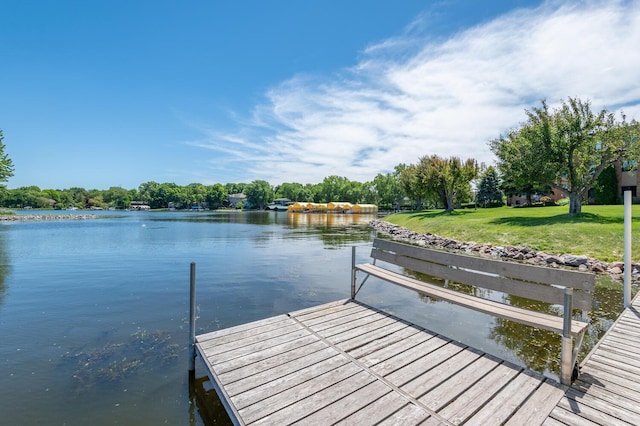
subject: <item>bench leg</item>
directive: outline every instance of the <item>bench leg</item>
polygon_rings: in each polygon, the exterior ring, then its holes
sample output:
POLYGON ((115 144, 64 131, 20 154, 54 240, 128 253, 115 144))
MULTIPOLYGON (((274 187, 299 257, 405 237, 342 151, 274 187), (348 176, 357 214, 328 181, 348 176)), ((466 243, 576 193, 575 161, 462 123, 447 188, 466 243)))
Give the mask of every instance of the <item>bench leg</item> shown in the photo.
POLYGON ((560 380, 562 384, 567 385, 571 385, 571 380, 573 372, 573 364, 572 360, 573 356, 573 344, 571 336, 567 337, 563 336, 562 338, 561 357, 561 375, 560 380))
POLYGON ((356 271, 355 267, 356 261, 356 249, 355 245, 353 246, 352 247, 352 252, 351 273, 351 299, 355 301, 356 293, 356 271))
POLYGON ((573 372, 574 363, 573 356, 573 340, 571 332, 572 310, 572 306, 573 288, 564 288, 564 307, 563 318, 564 322, 563 327, 561 349, 561 365, 560 380, 563 385, 570 385, 573 372))

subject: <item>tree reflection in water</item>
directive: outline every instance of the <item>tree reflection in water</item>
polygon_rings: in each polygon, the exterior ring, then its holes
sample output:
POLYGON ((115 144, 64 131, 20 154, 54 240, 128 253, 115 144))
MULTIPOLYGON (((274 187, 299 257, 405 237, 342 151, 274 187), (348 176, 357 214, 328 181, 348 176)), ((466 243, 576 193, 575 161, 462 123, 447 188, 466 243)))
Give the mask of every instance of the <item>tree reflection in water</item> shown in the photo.
MULTIPOLYGON (((558 376, 560 369, 561 338, 559 334, 496 318, 496 326, 492 329, 491 337, 509 349, 522 360, 527 367, 540 372, 550 372, 558 376)), ((622 285, 605 276, 597 278, 594 294, 594 309, 588 313, 589 328, 585 336, 581 350, 578 357, 578 363, 586 356, 608 329, 623 310, 623 300, 622 285)), ((515 296, 509 296, 505 299, 512 305, 543 312, 559 315, 562 308, 544 303, 515 296)), ((581 311, 574 311, 574 319, 581 319, 581 311)))

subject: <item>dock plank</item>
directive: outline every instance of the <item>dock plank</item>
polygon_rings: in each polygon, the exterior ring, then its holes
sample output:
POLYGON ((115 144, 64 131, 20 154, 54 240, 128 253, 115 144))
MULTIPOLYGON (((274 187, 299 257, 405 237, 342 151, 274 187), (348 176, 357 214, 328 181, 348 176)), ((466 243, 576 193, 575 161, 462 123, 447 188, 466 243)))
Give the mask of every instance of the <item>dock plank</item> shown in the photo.
POLYGON ((572 387, 579 390, 586 392, 588 389, 589 393, 601 395, 601 398, 607 399, 608 398, 614 399, 614 404, 618 399, 629 400, 636 408, 637 406, 640 414, 640 393, 635 392, 622 384, 607 381, 602 379, 598 379, 594 381, 592 377, 582 374, 572 387))
POLYGON ((288 314, 290 317, 295 318, 299 321, 309 325, 313 325, 317 323, 320 323, 326 320, 330 320, 357 312, 367 311, 371 313, 384 313, 384 311, 373 309, 368 305, 355 301, 350 300, 340 306, 329 306, 325 309, 318 309, 312 313, 298 311, 288 314))
POLYGON ((497 367, 501 363, 490 356, 485 355, 476 360, 469 368, 458 372, 455 376, 430 391, 419 398, 420 402, 433 411, 438 411, 458 397, 477 381, 497 367))
POLYGON ((255 425, 267 424, 270 425, 278 425, 291 424, 304 418, 324 408, 343 397, 343 395, 349 394, 373 382, 375 379, 365 372, 361 371, 346 380, 339 381, 306 398, 297 400, 295 404, 291 404, 273 413, 254 422, 255 425))
MULTIPOLYGON (((245 421, 249 423, 266 418, 290 406, 297 405, 299 402, 311 397, 324 390, 336 383, 340 383, 346 379, 363 372, 354 365, 348 363, 344 365, 321 375, 318 375, 307 381, 263 400, 258 403, 246 407, 239 411, 245 421)), ((298 419, 290 419, 293 421, 298 419)))
POLYGON ((609 415, 623 419, 629 419, 633 418, 640 419, 639 407, 635 404, 626 404, 622 398, 602 398, 599 394, 592 393, 587 390, 582 391, 575 388, 571 388, 567 392, 565 396, 572 407, 578 407, 584 404, 589 406, 597 410, 605 412, 609 415))
POLYGON ((257 327, 280 322, 286 322, 289 318, 285 315, 281 315, 269 318, 261 320, 243 324, 228 328, 221 329, 216 331, 210 332, 204 334, 198 335, 198 339, 201 343, 211 339, 220 339, 228 335, 233 334, 239 333, 244 331, 253 329, 257 327))
POLYGON ((355 309, 360 305, 348 299, 344 299, 333 302, 327 303, 322 305, 318 305, 291 312, 285 315, 291 317, 291 316, 300 317, 313 318, 315 314, 325 315, 331 312, 347 309, 355 309))
POLYGON ((338 424, 345 426, 353 425, 354 426, 360 426, 366 424, 376 424, 393 415, 408 404, 406 399, 394 392, 390 392, 345 418, 341 420, 338 424))
POLYGON ((234 403, 240 409, 244 408, 278 394, 301 384, 308 382, 317 377, 321 376, 330 372, 349 363, 349 361, 340 355, 336 355, 332 357, 290 373, 243 392, 234 396, 234 403))
MULTIPOLYGON (((421 331, 419 328, 412 326, 406 326, 390 334, 372 341, 359 347, 349 349, 345 349, 349 354, 351 356, 358 359, 377 352, 384 348, 404 341, 412 336, 422 335, 421 331)), ((405 324, 401 323, 399 324, 403 325, 405 324)))
POLYGON ((552 412, 548 419, 552 419, 564 425, 581 426, 600 426, 602 423, 597 423, 590 420, 562 407, 556 406, 552 412))
POLYGON ((357 328, 346 330, 339 334, 326 337, 329 342, 337 347, 348 346, 348 342, 354 339, 362 338, 366 339, 369 333, 374 333, 392 323, 393 319, 385 318, 370 322, 357 328))
POLYGON ((308 337, 309 335, 304 328, 290 333, 255 342, 251 344, 242 346, 232 349, 227 348, 228 350, 224 352, 214 351, 209 347, 200 345, 203 350, 207 352, 207 360, 213 365, 217 365, 223 362, 229 361, 265 350, 279 347, 284 344, 304 338, 308 337))
POLYGON ((335 349, 329 347, 302 358, 252 376, 237 381, 226 385, 226 388, 230 395, 234 395, 256 387, 292 373, 303 369, 304 367, 318 363, 339 354, 335 349))
POLYGON ((396 386, 400 387, 411 381, 422 372, 426 372, 430 370, 446 360, 464 350, 465 346, 459 344, 451 341, 443 344, 443 340, 436 337, 413 349, 397 356, 389 360, 382 365, 375 366, 373 370, 384 377, 396 386))
POLYGON ((447 420, 455 424, 462 424, 484 405, 502 388, 516 376, 519 374, 519 370, 510 367, 506 365, 501 364, 475 383, 462 394, 452 402, 439 411, 438 414, 447 420))
POLYGON ((326 347, 321 341, 316 341, 310 344, 290 350, 280 350, 277 356, 270 356, 259 361, 251 363, 241 367, 225 372, 219 373, 218 375, 221 381, 225 383, 232 383, 246 378, 251 377, 268 370, 290 363, 292 363, 307 356, 315 354, 326 347))
POLYGON ((391 393, 393 390, 380 381, 372 381, 372 382, 350 394, 345 396, 333 403, 293 424, 326 425, 333 424, 340 421, 386 395, 391 393))
POLYGON ((352 351, 361 347, 370 345, 372 343, 378 342, 383 339, 394 334, 403 329, 408 328, 408 325, 390 319, 391 322, 379 328, 370 330, 351 339, 345 340, 336 345, 337 347, 353 356, 352 351))
POLYGON ((294 311, 285 315, 290 316, 299 316, 310 315, 316 312, 328 312, 334 309, 349 309, 354 308, 356 304, 349 299, 342 299, 335 301, 320 305, 317 305, 294 311))
MULTIPOLYGON (((554 407, 563 396, 566 388, 558 383, 544 380, 537 389, 535 393, 531 395, 514 415, 506 424, 515 426, 529 424, 541 424, 547 418, 554 407)), ((523 372, 533 377, 540 377, 538 374, 531 372, 523 372)))
POLYGON ((311 330, 317 333, 322 333, 323 337, 334 343, 338 343, 349 339, 350 338, 348 333, 361 333, 362 331, 358 329, 362 327, 374 328, 378 328, 379 322, 384 320, 385 317, 376 313, 368 315, 328 328, 317 329, 316 327, 310 327, 311 330))
POLYGON ((461 372, 471 365, 483 355, 481 352, 470 349, 461 351, 452 356, 448 357, 442 362, 433 368, 425 371, 424 367, 418 370, 424 372, 418 375, 410 381, 401 386, 402 390, 408 393, 417 399, 429 392, 434 388, 441 384, 451 377, 461 372))
POLYGON ((368 367, 383 363, 395 357, 399 354, 403 354, 404 358, 417 358, 424 347, 420 345, 433 346, 432 350, 449 342, 431 333, 417 333, 383 347, 376 351, 365 355, 359 358, 359 362, 368 367), (418 352, 415 356, 411 356, 410 351, 418 352), (433 342, 426 343, 431 340, 433 342))
POLYGON ((283 342, 283 343, 266 348, 257 348, 249 353, 242 356, 234 357, 230 359, 223 359, 216 363, 218 374, 223 374, 233 370, 247 366, 279 355, 283 353, 297 349, 319 341, 316 336, 306 334, 296 339, 283 342))
POLYGON ((380 318, 380 314, 364 308, 360 307, 350 310, 345 315, 333 316, 330 320, 323 316, 308 322, 298 317, 293 317, 311 329, 317 332, 332 329, 332 331, 325 334, 327 335, 336 334, 340 330, 344 329, 344 327, 356 322, 365 323, 369 321, 365 318, 372 317, 372 316, 377 319, 380 318))
POLYGON ((581 419, 584 419, 599 425, 624 426, 629 426, 638 425, 635 421, 632 423, 624 421, 614 415, 605 412, 585 404, 579 403, 564 396, 556 406, 574 414, 581 419))
POLYGON ((426 420, 430 418, 430 414, 414 404, 407 404, 402 408, 391 416, 378 423, 377 426, 408 426, 421 425, 426 420))
POLYGON ((201 345, 207 352, 211 356, 239 348, 243 346, 247 346, 265 341, 272 338, 276 338, 281 336, 285 336, 290 333, 302 331, 302 329, 299 324, 293 323, 288 324, 288 325, 276 328, 272 328, 267 331, 254 333, 250 332, 240 338, 219 344, 213 339, 205 341, 201 345))

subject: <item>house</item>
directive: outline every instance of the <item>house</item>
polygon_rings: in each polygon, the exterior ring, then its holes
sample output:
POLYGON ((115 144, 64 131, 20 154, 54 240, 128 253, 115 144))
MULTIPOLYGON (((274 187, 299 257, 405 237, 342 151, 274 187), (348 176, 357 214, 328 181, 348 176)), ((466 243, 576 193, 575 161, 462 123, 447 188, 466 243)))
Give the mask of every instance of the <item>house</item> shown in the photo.
POLYGON ((130 204, 129 208, 130 210, 134 210, 145 211, 150 210, 150 207, 146 202, 142 201, 131 201, 130 204))
MULTIPOLYGON (((532 194, 532 202, 536 203, 540 202, 540 198, 544 196, 549 197, 551 201, 556 202, 565 197, 559 189, 553 188, 551 193, 547 194, 532 194)), ((527 200, 526 196, 522 195, 515 195, 507 197, 506 202, 507 206, 519 206, 527 204, 527 200)))
POLYGON ((632 198, 636 198, 638 194, 638 188, 640 185, 640 178, 637 167, 637 163, 636 159, 631 161, 619 161, 614 164, 618 185, 618 196, 622 197, 624 192, 628 190, 631 191, 632 198))
POLYGON ((237 208, 238 203, 242 202, 244 206, 246 199, 246 195, 242 193, 237 193, 235 194, 228 194, 227 199, 228 207, 235 208, 237 208))

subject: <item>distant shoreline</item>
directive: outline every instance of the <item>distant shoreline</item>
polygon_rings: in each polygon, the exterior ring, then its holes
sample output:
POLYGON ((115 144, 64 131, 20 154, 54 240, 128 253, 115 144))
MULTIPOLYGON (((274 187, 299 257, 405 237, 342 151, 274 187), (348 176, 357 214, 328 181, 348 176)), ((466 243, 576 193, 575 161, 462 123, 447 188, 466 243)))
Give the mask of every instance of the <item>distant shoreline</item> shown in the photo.
POLYGON ((94 219, 98 216, 91 214, 49 214, 43 215, 32 214, 28 215, 0 215, 0 221, 41 221, 64 220, 81 220, 94 219))

